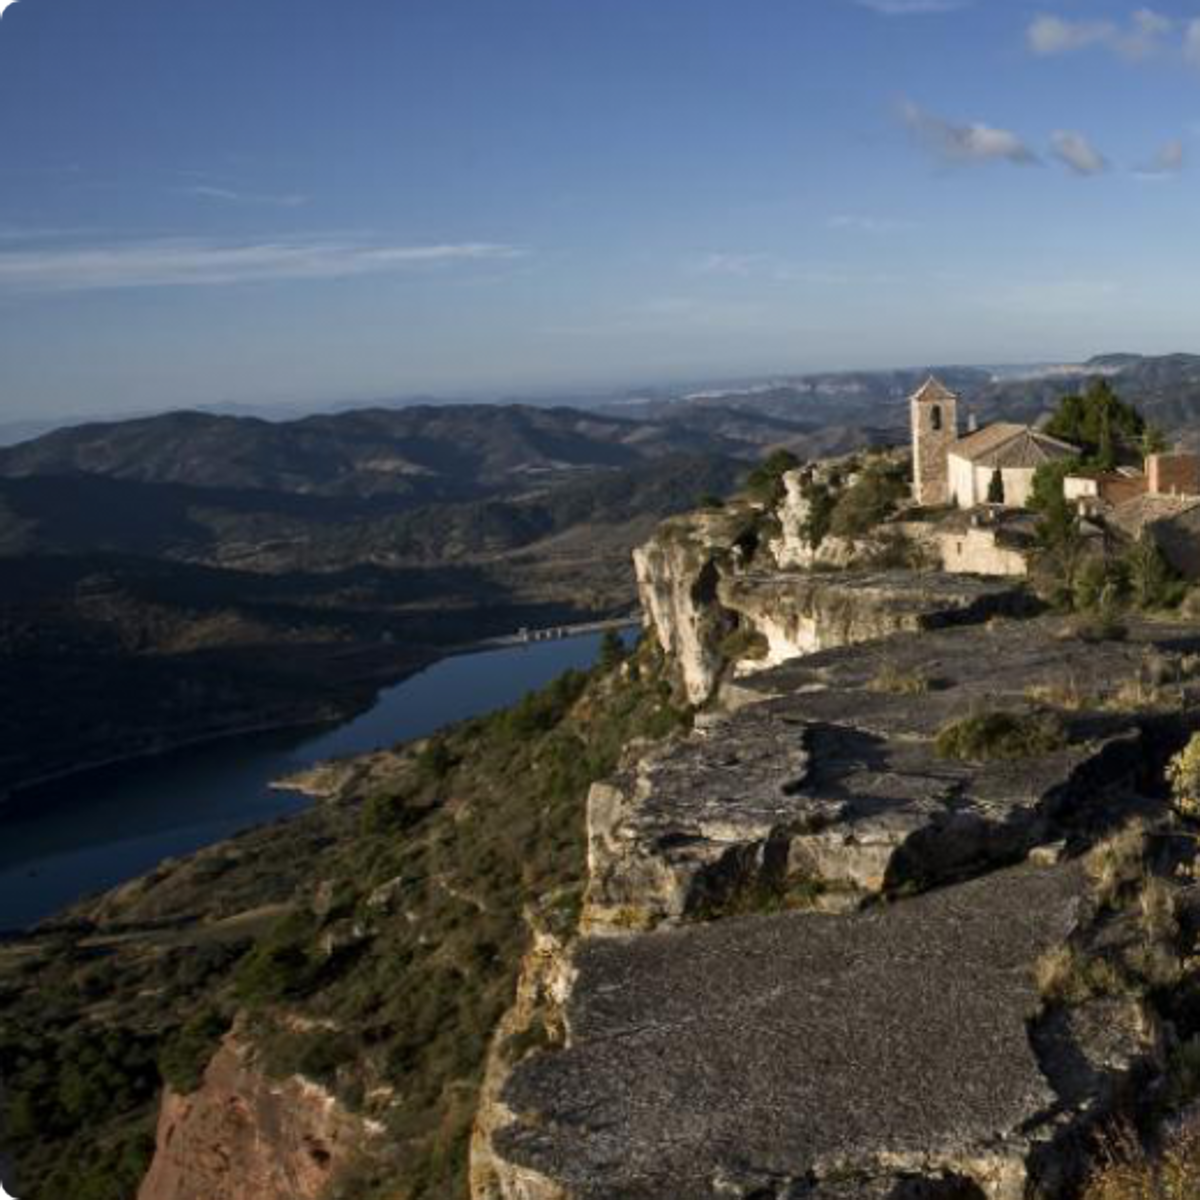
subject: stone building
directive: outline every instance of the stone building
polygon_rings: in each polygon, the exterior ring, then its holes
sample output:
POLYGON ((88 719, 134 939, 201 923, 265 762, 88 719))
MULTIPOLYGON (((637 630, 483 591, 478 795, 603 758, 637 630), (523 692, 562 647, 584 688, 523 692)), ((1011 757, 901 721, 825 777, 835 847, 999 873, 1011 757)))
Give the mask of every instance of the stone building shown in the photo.
POLYGON ((1001 422, 967 434, 966 438, 959 435, 957 397, 932 376, 911 398, 915 499, 919 505, 930 507, 953 505, 963 510, 994 502, 1009 508, 1024 508, 1032 491, 1034 475, 1040 466, 1077 455, 1078 448, 1028 426, 1001 422))
POLYGON ((914 496, 916 503, 924 507, 941 507, 949 503, 948 458, 950 449, 958 440, 958 397, 932 376, 910 399, 914 480, 914 496))

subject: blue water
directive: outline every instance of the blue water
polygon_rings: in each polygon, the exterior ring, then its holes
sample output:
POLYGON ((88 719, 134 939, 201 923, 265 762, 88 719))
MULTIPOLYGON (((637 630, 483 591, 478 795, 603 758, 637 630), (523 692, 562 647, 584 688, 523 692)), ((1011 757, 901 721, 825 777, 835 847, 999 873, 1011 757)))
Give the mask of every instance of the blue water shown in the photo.
POLYGON ((589 667, 596 659, 599 635, 449 657, 380 694, 372 709, 339 727, 319 733, 256 735, 91 773, 42 792, 13 810, 0 810, 0 929, 23 928, 94 892, 105 890, 147 871, 166 858, 189 853, 251 827, 303 810, 311 802, 305 797, 269 788, 271 781, 324 759, 374 750, 428 734, 446 724, 504 707, 571 668, 589 667))

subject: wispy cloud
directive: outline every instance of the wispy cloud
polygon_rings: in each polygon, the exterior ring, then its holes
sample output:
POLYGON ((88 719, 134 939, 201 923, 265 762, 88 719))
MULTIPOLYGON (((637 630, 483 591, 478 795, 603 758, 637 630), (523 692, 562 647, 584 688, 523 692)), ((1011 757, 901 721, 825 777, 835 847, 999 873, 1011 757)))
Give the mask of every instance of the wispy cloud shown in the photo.
POLYGON ((770 256, 759 253, 745 253, 711 252, 700 257, 694 264, 694 269, 700 274, 724 276, 748 277, 771 262, 770 256))
POLYGON ((936 14, 956 11, 968 7, 973 0, 854 0, 859 6, 887 16, 906 16, 936 14))
POLYGON ((1186 27, 1184 37, 1183 51, 1185 59, 1192 66, 1200 67, 1200 18, 1189 21, 1186 27))
POLYGON ((862 214, 842 213, 831 216, 827 222, 828 228, 839 231, 859 232, 870 234, 881 234, 909 228, 910 223, 899 219, 862 214))
POLYGON ((212 286, 271 281, 336 279, 466 263, 520 258, 524 252, 512 246, 480 242, 413 246, 360 243, 347 240, 306 238, 234 243, 192 238, 131 241, 102 245, 59 247, 0 252, 0 290, 67 292, 135 288, 212 286))
POLYGON ((1182 171, 1186 163, 1186 151, 1183 141, 1176 139, 1167 143, 1159 150, 1151 161, 1134 172, 1137 178, 1149 181, 1162 181, 1177 177, 1182 171))
POLYGON ((1044 14, 1037 16, 1028 27, 1027 40, 1032 53, 1042 56, 1055 56, 1093 48, 1102 48, 1133 61, 1148 59, 1166 48, 1177 29, 1176 21, 1149 8, 1136 10, 1124 24, 1107 18, 1077 20, 1044 14))
POLYGON ((278 194, 270 194, 245 192, 224 187, 202 184, 196 184, 177 189, 180 193, 203 199, 240 205, 269 206, 287 208, 301 207, 308 202, 308 197, 300 193, 278 194))
POLYGON ((1058 160, 1075 174, 1082 176, 1094 176, 1105 172, 1109 165, 1107 159, 1081 134, 1068 131, 1058 131, 1052 135, 1053 153, 1058 160))
POLYGON ((962 164, 976 164, 1001 161, 1019 165, 1036 165, 1039 161, 1038 156, 1013 132, 979 123, 955 124, 924 110, 910 100, 901 104, 901 119, 931 153, 946 162, 962 164))

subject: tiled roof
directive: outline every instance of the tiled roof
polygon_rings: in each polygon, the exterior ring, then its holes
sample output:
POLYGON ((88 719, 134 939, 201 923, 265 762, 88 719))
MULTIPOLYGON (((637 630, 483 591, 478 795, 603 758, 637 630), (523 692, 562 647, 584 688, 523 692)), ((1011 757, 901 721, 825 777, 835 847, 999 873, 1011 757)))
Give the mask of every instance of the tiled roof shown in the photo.
POLYGON ((967 460, 978 466, 998 468, 1035 468, 1046 463, 1070 457, 1078 453, 1077 447, 1023 425, 1001 422, 989 426, 957 442, 950 451, 951 455, 967 460))
POLYGON ((1200 507, 1200 499, 1146 494, 1139 496, 1114 506, 1108 513, 1107 520, 1111 525, 1132 538, 1137 538, 1146 527, 1159 521, 1172 519, 1200 507))
POLYGON ((943 385, 940 380, 931 375, 926 381, 914 394, 911 398, 914 401, 945 402, 957 400, 957 396, 943 385))

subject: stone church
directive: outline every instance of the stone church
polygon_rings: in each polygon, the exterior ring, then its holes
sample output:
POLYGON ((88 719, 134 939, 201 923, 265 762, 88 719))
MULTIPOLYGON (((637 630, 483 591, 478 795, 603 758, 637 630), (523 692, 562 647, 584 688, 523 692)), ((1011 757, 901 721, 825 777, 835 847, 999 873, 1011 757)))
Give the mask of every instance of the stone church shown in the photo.
POLYGON ((958 397, 932 376, 910 399, 914 472, 914 498, 919 505, 932 508, 952 506, 967 510, 992 501, 1008 508, 1024 508, 1032 492, 1034 474, 1039 466, 1078 455, 1078 448, 1026 425, 1000 422, 960 435, 958 397))

